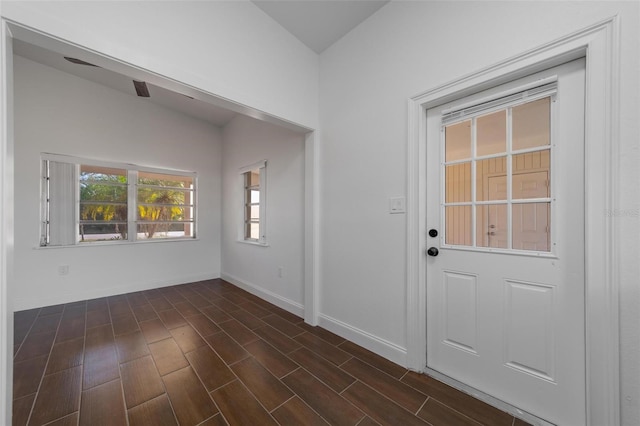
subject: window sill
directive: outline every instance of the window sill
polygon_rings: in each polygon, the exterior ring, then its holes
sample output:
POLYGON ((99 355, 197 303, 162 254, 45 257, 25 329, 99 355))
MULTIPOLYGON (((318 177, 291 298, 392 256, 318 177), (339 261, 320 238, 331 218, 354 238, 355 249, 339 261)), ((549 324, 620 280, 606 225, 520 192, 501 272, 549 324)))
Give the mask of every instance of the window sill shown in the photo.
POLYGON ((237 240, 238 244, 239 243, 256 246, 265 247, 269 247, 269 244, 265 242, 259 242, 244 240, 237 240))
POLYGON ((199 241, 199 238, 173 238, 169 239, 151 239, 131 241, 124 240, 104 241, 88 242, 71 245, 60 245, 38 246, 33 248, 37 250, 44 249, 42 250, 59 249, 70 248, 93 247, 115 246, 124 245, 156 244, 159 243, 169 243, 182 242, 199 241))

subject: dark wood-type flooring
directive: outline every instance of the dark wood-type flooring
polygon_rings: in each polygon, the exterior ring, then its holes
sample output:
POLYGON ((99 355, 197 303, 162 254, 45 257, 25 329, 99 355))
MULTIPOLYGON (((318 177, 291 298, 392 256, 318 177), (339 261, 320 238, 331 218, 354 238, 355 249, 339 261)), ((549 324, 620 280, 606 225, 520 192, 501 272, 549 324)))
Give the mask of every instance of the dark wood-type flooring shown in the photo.
POLYGON ((220 425, 425 425, 525 425, 521 421, 429 377, 409 371, 324 329, 307 325, 300 318, 222 280, 201 282, 23 311, 15 313, 13 416, 14 425, 220 425))

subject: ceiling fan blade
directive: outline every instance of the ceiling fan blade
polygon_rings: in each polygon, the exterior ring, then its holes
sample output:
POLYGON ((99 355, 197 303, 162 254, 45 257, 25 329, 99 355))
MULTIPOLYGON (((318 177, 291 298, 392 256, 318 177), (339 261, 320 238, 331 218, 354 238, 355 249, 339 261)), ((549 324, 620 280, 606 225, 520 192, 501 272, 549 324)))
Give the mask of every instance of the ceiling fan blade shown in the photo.
POLYGON ((139 97, 150 97, 149 91, 147 86, 145 82, 133 80, 134 85, 136 92, 139 97))
POLYGON ((79 59, 65 56, 64 59, 65 59, 70 62, 75 64, 82 65, 90 66, 94 67, 98 67, 98 66, 79 59))

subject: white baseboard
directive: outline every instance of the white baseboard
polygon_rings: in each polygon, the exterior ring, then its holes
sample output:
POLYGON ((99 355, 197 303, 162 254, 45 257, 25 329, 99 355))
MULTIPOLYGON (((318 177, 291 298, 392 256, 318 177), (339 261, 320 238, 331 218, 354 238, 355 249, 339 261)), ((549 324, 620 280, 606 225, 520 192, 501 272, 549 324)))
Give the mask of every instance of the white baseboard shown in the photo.
POLYGON ((212 279, 219 278, 219 274, 203 274, 166 280, 131 283, 119 286, 69 293, 58 294, 53 297, 49 297, 40 299, 15 299, 12 304, 14 312, 35 308, 55 305, 116 295, 165 287, 212 279))
POLYGON ((222 272, 220 278, 233 284, 240 288, 273 304, 289 312, 302 318, 304 318, 304 306, 301 304, 292 300, 285 298, 275 293, 265 289, 259 286, 245 281, 231 275, 222 272))
POLYGON ((341 321, 323 314, 319 314, 319 326, 324 328, 344 338, 369 350, 393 362, 402 366, 407 366, 407 349, 402 347, 345 323, 341 321))

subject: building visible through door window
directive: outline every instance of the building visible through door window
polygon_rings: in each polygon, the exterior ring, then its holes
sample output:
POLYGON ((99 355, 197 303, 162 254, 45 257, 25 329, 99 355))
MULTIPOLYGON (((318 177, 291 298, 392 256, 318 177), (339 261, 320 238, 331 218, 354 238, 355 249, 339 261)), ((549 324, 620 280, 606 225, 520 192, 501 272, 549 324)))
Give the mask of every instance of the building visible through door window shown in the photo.
POLYGON ((445 235, 445 245, 491 249, 506 249, 545 252, 551 252, 551 219, 552 215, 551 176, 551 117, 555 85, 543 92, 524 100, 521 95, 491 102, 485 107, 478 105, 463 111, 443 115, 443 171, 444 183, 442 204, 445 235))

